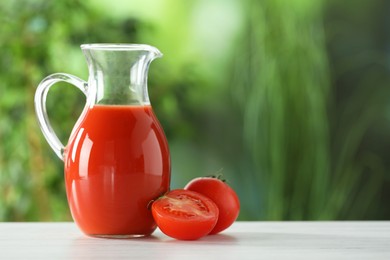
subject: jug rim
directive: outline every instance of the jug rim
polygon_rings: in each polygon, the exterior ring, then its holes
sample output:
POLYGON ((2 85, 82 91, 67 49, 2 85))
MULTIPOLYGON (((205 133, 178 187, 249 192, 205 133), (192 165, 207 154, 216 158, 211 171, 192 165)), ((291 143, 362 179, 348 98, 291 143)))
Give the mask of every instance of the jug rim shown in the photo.
POLYGON ((84 50, 91 50, 112 51, 148 51, 153 53, 158 56, 162 56, 162 54, 157 48, 147 44, 140 44, 120 43, 87 43, 89 44, 84 44, 80 45, 81 49, 84 50))

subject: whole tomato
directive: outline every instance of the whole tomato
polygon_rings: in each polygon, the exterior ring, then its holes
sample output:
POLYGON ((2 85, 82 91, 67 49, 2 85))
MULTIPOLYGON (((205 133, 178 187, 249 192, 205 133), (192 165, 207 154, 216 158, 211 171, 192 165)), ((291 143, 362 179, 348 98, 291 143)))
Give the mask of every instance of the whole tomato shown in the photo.
POLYGON ((192 180, 186 185, 184 189, 197 192, 202 194, 214 201, 217 206, 219 210, 219 215, 218 220, 215 226, 209 234, 216 234, 224 230, 233 224, 233 223, 237 218, 239 214, 240 208, 240 204, 239 199, 236 193, 226 182, 222 180, 218 177, 199 177, 192 180))

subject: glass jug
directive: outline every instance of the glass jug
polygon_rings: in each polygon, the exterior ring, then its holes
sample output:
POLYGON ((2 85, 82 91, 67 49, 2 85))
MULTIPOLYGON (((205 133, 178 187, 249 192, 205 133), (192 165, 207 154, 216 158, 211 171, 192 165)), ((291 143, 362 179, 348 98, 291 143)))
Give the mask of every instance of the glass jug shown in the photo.
POLYGON ((162 56, 159 50, 151 46, 135 44, 84 44, 81 48, 87 60, 89 71, 89 78, 86 82, 72 75, 61 73, 52 74, 41 81, 35 93, 35 106, 37 118, 44 136, 58 157, 63 160, 67 198, 73 219, 84 233, 91 236, 121 238, 149 236, 156 228, 149 206, 150 202, 168 191, 170 180, 170 159, 167 141, 162 128, 151 107, 148 95, 147 82, 147 74, 151 61, 162 56), (74 85, 86 95, 86 104, 70 135, 67 146, 63 145, 54 132, 49 122, 45 104, 47 94, 51 86, 61 80, 74 85))

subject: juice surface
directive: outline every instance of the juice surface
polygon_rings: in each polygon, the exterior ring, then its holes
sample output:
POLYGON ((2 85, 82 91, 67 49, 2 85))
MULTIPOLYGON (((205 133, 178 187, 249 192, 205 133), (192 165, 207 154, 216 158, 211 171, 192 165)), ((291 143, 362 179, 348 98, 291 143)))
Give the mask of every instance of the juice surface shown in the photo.
POLYGON ((84 118, 73 132, 65 152, 65 176, 68 201, 74 220, 85 233, 91 235, 149 235, 156 229, 148 203, 163 194, 169 189, 170 175, 170 162, 168 146, 164 133, 150 106, 130 106, 96 105, 87 112, 84 118))

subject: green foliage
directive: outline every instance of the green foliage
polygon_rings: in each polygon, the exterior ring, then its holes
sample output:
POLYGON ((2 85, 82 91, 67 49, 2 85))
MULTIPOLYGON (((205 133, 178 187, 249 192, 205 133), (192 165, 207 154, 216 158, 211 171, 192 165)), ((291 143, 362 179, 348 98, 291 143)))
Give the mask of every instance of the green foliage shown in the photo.
MULTIPOLYGON (((359 61, 352 56, 348 56, 348 50, 344 49, 338 55, 345 55, 336 60, 341 67, 334 67, 330 72, 323 20, 324 8, 320 1, 248 1, 248 20, 240 44, 245 44, 246 52, 238 52, 234 65, 235 75, 232 87, 232 92, 241 108, 243 116, 245 142, 251 151, 254 165, 252 175, 245 176, 260 188, 260 199, 256 208, 262 218, 273 220, 332 219, 356 219, 375 218, 372 211, 376 210, 378 215, 382 213, 382 203, 379 199, 383 191, 385 154, 378 154, 363 146, 363 142, 373 123, 379 119, 388 120, 384 117, 388 108, 389 89, 383 86, 389 83, 389 74, 375 64, 375 69, 370 69, 366 66, 378 61, 368 60, 363 57, 359 61), (332 76, 335 80, 346 77, 352 82, 331 85, 332 76), (336 72, 348 73, 360 79, 355 81, 346 75, 339 76, 336 72), (340 88, 350 88, 348 95, 340 94, 340 88), (371 82, 376 82, 374 92, 371 82), (353 67, 344 67, 345 63, 353 67)), ((365 40, 360 38, 345 42, 334 37, 332 43, 334 48, 339 44, 346 46, 353 46, 365 40)), ((325 27, 330 34, 343 29, 325 27)), ((347 10, 351 6, 338 4, 338 10, 347 10)), ((368 6, 362 5, 355 5, 355 11, 368 6)), ((349 34, 351 27, 346 27, 342 33, 349 34)))
POLYGON ((329 87, 327 63, 321 19, 322 7, 319 2, 291 1, 287 3, 280 1, 251 1, 248 5, 248 19, 243 40, 247 52, 237 54, 235 65, 236 75, 232 91, 243 110, 245 140, 251 151, 255 165, 253 174, 245 177, 255 180, 261 191, 263 207, 258 209, 263 212, 262 217, 269 219, 315 219, 323 217, 329 188, 329 130, 327 108, 329 87), (236 87, 241 83, 241 87, 236 87))
POLYGON ((386 41, 382 35, 385 31, 383 27, 383 17, 387 17, 388 3, 376 1, 353 4, 349 1, 344 2, 332 1, 328 5, 328 15, 325 28, 327 33, 329 54, 331 61, 333 89, 333 94, 329 104, 329 110, 331 125, 330 132, 331 136, 332 180, 333 184, 329 198, 328 209, 337 213, 336 217, 342 219, 389 219, 389 210, 387 206, 389 195, 387 191, 390 179, 388 158, 389 120, 388 116, 390 91, 388 87, 390 83, 389 65, 385 58, 389 55, 386 41))
MULTIPOLYGON (((53 154, 44 140, 36 122, 33 103, 34 92, 40 80, 48 74, 59 71, 65 71, 86 78, 87 72, 84 59, 80 53, 79 44, 86 42, 101 41, 106 37, 113 38, 119 41, 132 42, 135 36, 135 21, 130 20, 120 21, 111 21, 107 16, 101 16, 81 1, 35 1, 21 0, 19 1, 2 1, 1 6, 2 14, 0 47, 2 51, 0 70, 1 83, 0 88, 0 187, 0 220, 59 220, 70 219, 67 207, 62 172, 63 165, 53 154)), ((72 88, 66 88, 60 85, 48 94, 48 105, 49 115, 60 138, 65 144, 70 131, 80 112, 84 102, 82 95, 72 88)))
MULTIPOLYGON (((57 158, 45 141, 36 122, 33 100, 36 87, 45 76, 55 72, 66 72, 87 80, 87 66, 79 46, 84 43, 109 42, 146 43, 158 47, 165 57, 152 63, 149 78, 149 97, 168 137, 172 158, 172 188, 181 187, 193 177, 212 174, 220 170, 240 196, 242 206, 240 219, 294 220, 309 219, 388 219, 390 215, 387 205, 390 165, 386 155, 390 148, 389 99, 390 78, 386 61, 386 44, 382 34, 381 19, 386 16, 386 4, 379 1, 318 1, 302 0, 190 1, 170 0, 153 2, 136 0, 109 2, 70 0, 47 1, 43 0, 0 1, 0 221, 49 220, 70 220, 63 178, 63 162, 57 158)), ((58 136, 65 143, 86 99, 75 87, 60 83, 51 89, 47 99, 49 117, 58 136)))

